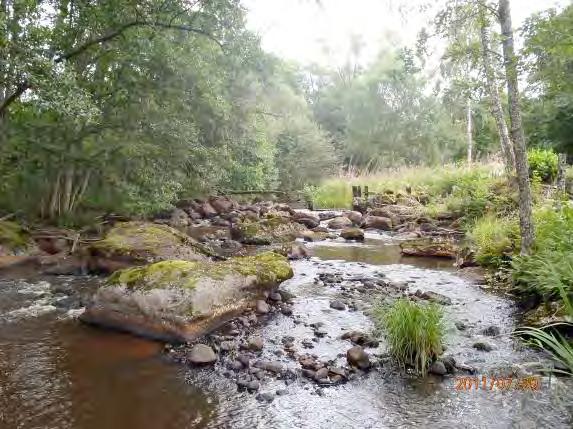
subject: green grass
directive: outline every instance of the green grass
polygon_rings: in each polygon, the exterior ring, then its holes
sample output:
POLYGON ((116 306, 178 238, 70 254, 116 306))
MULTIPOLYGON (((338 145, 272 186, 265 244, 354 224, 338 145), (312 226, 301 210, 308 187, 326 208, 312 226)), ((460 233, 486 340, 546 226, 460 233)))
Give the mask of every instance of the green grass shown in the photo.
POLYGON ((475 252, 476 260, 479 264, 487 266, 497 267, 508 261, 519 246, 519 227, 517 218, 498 218, 491 214, 489 214, 477 220, 471 228, 468 234, 475 252))
POLYGON ((432 303, 419 303, 406 299, 399 299, 390 307, 381 306, 376 309, 375 316, 378 325, 385 333, 391 354, 401 367, 411 366, 419 374, 425 375, 431 362, 437 358, 442 352, 442 343, 444 334, 443 315, 441 307, 432 303))

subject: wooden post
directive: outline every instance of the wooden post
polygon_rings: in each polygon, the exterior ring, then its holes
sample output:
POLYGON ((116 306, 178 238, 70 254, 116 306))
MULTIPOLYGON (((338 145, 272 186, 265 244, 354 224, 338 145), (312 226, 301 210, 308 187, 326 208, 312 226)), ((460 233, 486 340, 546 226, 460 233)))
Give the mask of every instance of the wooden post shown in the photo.
POLYGON ((369 190, 367 185, 365 185, 364 188, 364 196, 366 200, 368 200, 369 194, 369 190))
POLYGON ((567 159, 566 154, 562 153, 558 153, 558 164, 557 185, 557 189, 561 192, 565 192, 566 188, 566 177, 565 173, 567 164, 567 159))

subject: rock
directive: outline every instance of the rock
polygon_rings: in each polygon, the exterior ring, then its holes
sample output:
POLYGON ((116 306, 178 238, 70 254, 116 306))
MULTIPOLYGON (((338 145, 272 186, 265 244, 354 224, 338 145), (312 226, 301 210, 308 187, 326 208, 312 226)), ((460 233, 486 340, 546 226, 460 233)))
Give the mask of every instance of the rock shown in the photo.
POLYGON ((268 245, 274 243, 281 243, 293 241, 305 231, 309 231, 304 226, 296 222, 292 222, 288 219, 279 217, 265 219, 255 222, 241 222, 231 229, 231 237, 236 240, 244 244, 259 245, 268 245))
POLYGON ((328 374, 329 372, 327 368, 324 367, 317 370, 314 375, 314 379, 317 381, 328 378, 328 374))
POLYGON ((451 299, 448 297, 444 295, 435 292, 429 291, 421 292, 423 291, 418 290, 414 295, 422 299, 437 303, 443 305, 451 305, 452 303, 451 299))
POLYGON ((249 338, 247 345, 247 348, 252 351, 260 351, 262 350, 264 346, 264 342, 262 338, 257 336, 258 337, 253 337, 249 338))
POLYGON ((214 364, 218 358, 212 348, 206 345, 202 344, 195 344, 192 348, 189 354, 188 360, 192 363, 196 365, 201 365, 214 364))
POLYGON ((478 341, 473 344, 473 348, 474 348, 477 350, 488 352, 492 351, 494 349, 492 345, 486 342, 482 341, 478 341))
POLYGON ((393 227, 397 226, 400 222, 399 217, 394 213, 390 210, 385 208, 374 208, 370 210, 369 209, 368 215, 371 216, 382 217, 390 219, 393 227))
POLYGON ((338 230, 352 227, 353 225, 352 221, 346 217, 342 216, 332 219, 328 224, 328 228, 333 229, 338 229, 338 230))
POLYGON ((293 310, 291 306, 283 304, 280 308, 281 313, 286 316, 290 316, 293 314, 293 310))
POLYGON ((358 226, 361 224, 362 220, 363 217, 361 213, 357 211, 349 211, 344 213, 344 216, 348 218, 354 225, 358 226))
POLYGON ((319 233, 325 233, 329 234, 330 232, 328 228, 327 227, 319 226, 315 228, 312 228, 312 232, 319 233))
POLYGON ((456 366, 456 362, 453 356, 443 356, 441 359, 448 373, 453 374, 451 373, 455 373, 456 366))
POLYGON ((147 266, 118 271, 109 278, 106 284, 97 290, 85 312, 80 319, 85 322, 169 342, 190 342, 201 336, 250 307, 264 290, 273 288, 293 275, 287 259, 270 251, 254 256, 232 258, 222 262, 208 262, 175 260, 158 262, 147 266))
POLYGON ((280 302, 282 301, 282 297, 280 293, 276 292, 273 292, 269 294, 269 299, 272 301, 276 302, 280 302))
POLYGON ((336 300, 330 302, 330 308, 336 309, 339 310, 344 310, 346 309, 346 305, 343 302, 336 300))
POLYGON ((262 392, 264 393, 259 393, 256 397, 256 399, 262 402, 270 403, 271 402, 275 399, 275 397, 274 393, 268 392, 262 392))
POLYGON ((183 261, 206 261, 211 252, 205 247, 188 236, 168 226, 143 222, 127 222, 117 224, 109 230, 103 239, 92 244, 88 250, 90 254, 89 269, 96 272, 109 272, 135 265, 158 261, 175 259, 183 261))
POLYGON ((209 203, 212 208, 219 214, 225 214, 231 212, 236 206, 237 208, 237 203, 228 197, 224 196, 214 196, 209 198, 209 203))
POLYGON ((225 352, 232 351, 237 349, 237 346, 235 342, 231 341, 223 341, 219 346, 220 350, 225 352))
POLYGON ((500 328, 494 325, 491 325, 484 329, 483 329, 481 333, 486 336, 496 336, 500 335, 500 328))
POLYGON ((175 228, 180 228, 185 227, 190 225, 191 220, 186 212, 181 209, 176 208, 172 211, 171 216, 168 222, 169 225, 175 228))
POLYGON ((256 309, 257 313, 262 314, 266 314, 270 312, 270 306, 263 300, 257 300, 256 305, 256 309))
POLYGON ((464 322, 460 321, 456 321, 455 324, 456 328, 460 331, 465 331, 467 329, 467 325, 464 322))
POLYGON ((443 257, 444 258, 456 259, 457 251, 455 244, 448 242, 429 242, 426 240, 414 240, 401 243, 400 245, 402 254, 409 256, 443 257))
POLYGON ((368 229, 370 228, 375 229, 383 230, 387 231, 392 229, 392 222, 390 218, 383 217, 377 216, 371 216, 369 215, 363 218, 362 227, 368 229))
POLYGON ((283 396, 289 393, 288 392, 286 389, 277 389, 276 391, 276 395, 279 396, 283 396))
POLYGON ((361 346, 355 346, 348 350, 346 355, 348 363, 353 366, 357 367, 360 369, 368 369, 370 366, 370 360, 368 355, 361 346))
POLYGON ((345 228, 341 233, 341 237, 345 239, 346 240, 350 240, 363 241, 364 239, 364 233, 361 229, 357 228, 345 228))
POLYGON ((219 213, 207 202, 201 203, 197 210, 203 217, 209 219, 215 217, 219 213))
POLYGON ((250 366, 250 358, 248 355, 244 354, 239 354, 237 357, 237 361, 239 361, 245 368, 249 368, 250 366))
POLYGON ((429 373, 442 376, 448 373, 445 364, 441 361, 437 361, 433 362, 428 371, 429 373))
POLYGON ((303 376, 304 377, 315 380, 315 371, 314 371, 310 369, 302 369, 301 373, 303 376))
POLYGON ((319 226, 320 220, 318 216, 311 212, 297 212, 292 216, 295 221, 304 225, 308 228, 311 229, 319 226))
POLYGON ((354 344, 366 347, 378 347, 379 343, 376 339, 369 335, 360 331, 349 331, 344 333, 341 337, 341 339, 346 340, 350 340, 354 344))
POLYGON ((287 249, 286 256, 291 260, 297 260, 302 259, 308 257, 308 251, 306 247, 302 244, 298 243, 291 243, 287 249))
POLYGON ((337 238, 327 231, 327 233, 321 232, 308 231, 304 231, 300 233, 300 237, 304 239, 304 241, 309 242, 313 242, 325 240, 328 238, 337 238))

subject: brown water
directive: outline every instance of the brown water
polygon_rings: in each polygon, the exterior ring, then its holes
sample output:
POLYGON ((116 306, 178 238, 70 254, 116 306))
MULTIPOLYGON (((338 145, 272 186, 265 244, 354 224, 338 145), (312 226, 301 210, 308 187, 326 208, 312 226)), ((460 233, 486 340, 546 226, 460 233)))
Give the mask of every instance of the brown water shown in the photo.
MULTIPOLYGON (((541 392, 455 391, 453 379, 409 379, 389 368, 374 371, 338 387, 320 388, 299 378, 287 387, 282 380, 269 379, 262 383, 262 392, 286 387, 287 394, 276 398, 271 404, 259 403, 252 394, 237 392, 233 378, 222 369, 191 369, 170 363, 162 357, 159 344, 85 326, 73 319, 61 305, 69 288, 80 288, 87 294, 97 286, 97 281, 89 278, 30 278, 27 282, 11 279, 0 280, 0 428, 200 428, 205 427, 254 428, 373 428, 418 427, 447 428, 572 427, 571 382, 544 380, 541 392)), ((353 276, 386 275, 389 279, 408 281, 410 289, 432 290, 449 296, 454 304, 445 308, 448 324, 447 352, 460 361, 477 367, 480 376, 496 369, 526 362, 545 362, 538 354, 520 348, 507 336, 487 340, 497 347, 492 353, 477 352, 470 347, 483 327, 495 323, 507 334, 513 329, 513 304, 504 297, 492 295, 458 277, 447 260, 401 257, 396 246, 384 239, 369 239, 363 244, 349 244, 338 241, 310 245, 315 258, 294 263, 295 277, 281 286, 295 294, 294 313, 303 323, 294 324, 294 319, 278 314, 258 329, 265 340, 264 357, 281 360, 289 367, 297 366, 285 357, 277 358, 274 353, 281 345, 282 335, 293 335, 297 344, 313 335, 309 323, 322 321, 328 333, 311 351, 320 357, 343 363, 348 343, 338 339, 341 330, 352 329, 371 330, 372 321, 361 311, 337 311, 329 309, 329 300, 342 294, 341 288, 325 286, 312 282, 318 273, 342 273, 351 284, 353 276), (452 327, 455 320, 462 320, 470 326, 466 334, 452 327)))

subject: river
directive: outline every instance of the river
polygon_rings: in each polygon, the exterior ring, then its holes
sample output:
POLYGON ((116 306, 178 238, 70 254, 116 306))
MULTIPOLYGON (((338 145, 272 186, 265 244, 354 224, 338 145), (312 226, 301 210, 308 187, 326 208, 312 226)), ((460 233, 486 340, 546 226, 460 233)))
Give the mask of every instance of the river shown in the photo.
MULTIPOLYGON (((270 378, 261 383, 261 391, 286 390, 271 403, 259 402, 253 394, 238 391, 233 375, 221 369, 195 369, 176 364, 166 358, 161 344, 86 326, 77 321, 66 300, 79 300, 71 306, 80 306, 101 281, 92 277, 43 277, 25 271, 0 278, 0 428, 221 428, 500 428, 573 427, 573 384, 568 379, 543 378, 538 391, 481 388, 461 391, 455 388, 455 378, 429 376, 423 379, 404 375, 389 366, 378 368, 338 386, 322 387, 299 378, 286 386, 284 380, 270 378), (69 291, 81 291, 79 298, 69 291)), ((295 276, 280 286, 295 295, 293 307, 294 318, 277 313, 256 329, 266 342, 262 357, 282 360, 287 367, 297 369, 297 363, 280 353, 282 336, 293 336, 296 344, 313 337, 311 323, 322 322, 326 335, 316 342, 311 352, 319 358, 343 365, 349 343, 338 338, 345 329, 372 330, 374 325, 367 315, 371 302, 349 285, 360 276, 382 276, 393 281, 407 282, 408 289, 438 292, 451 298, 453 304, 445 307, 447 328, 446 353, 477 369, 477 377, 548 363, 540 353, 522 347, 508 335, 515 328, 514 305, 509 298, 489 292, 458 275, 449 261, 424 258, 402 258, 397 245, 387 236, 369 234, 364 243, 349 243, 339 240, 309 244, 313 258, 292 262, 295 276), (493 324, 501 328, 502 335, 486 339, 495 346, 489 354, 472 349, 481 329, 493 324), (330 299, 344 297, 357 305, 358 311, 340 311, 329 308, 330 299), (338 285, 327 285, 314 281, 320 273, 339 274, 345 281, 338 285), (469 328, 462 332, 453 325, 457 320, 469 328)), ((385 352, 384 343, 370 353, 385 352)))

